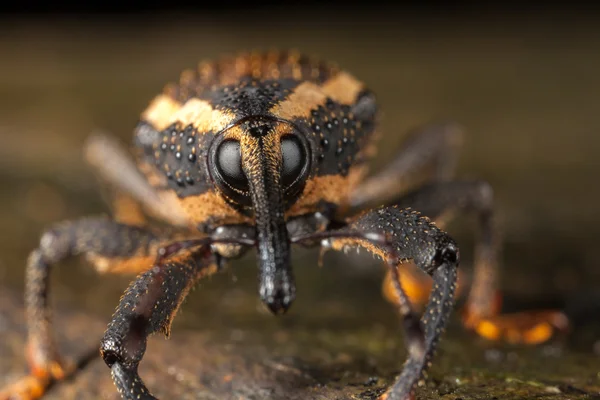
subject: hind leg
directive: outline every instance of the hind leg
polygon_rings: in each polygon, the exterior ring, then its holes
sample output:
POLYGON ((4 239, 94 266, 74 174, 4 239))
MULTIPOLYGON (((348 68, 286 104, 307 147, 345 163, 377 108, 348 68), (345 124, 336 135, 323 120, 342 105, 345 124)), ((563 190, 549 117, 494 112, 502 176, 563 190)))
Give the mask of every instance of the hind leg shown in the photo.
POLYGON ((507 314, 501 314, 501 297, 498 287, 499 274, 498 257, 498 237, 493 221, 493 195, 491 187, 483 181, 455 181, 430 184, 402 197, 397 204, 403 207, 411 206, 431 218, 445 220, 458 213, 471 213, 476 215, 478 226, 475 253, 474 274, 466 306, 463 312, 463 320, 466 327, 476 332, 481 336, 491 340, 503 340, 514 343, 536 344, 548 340, 556 330, 565 330, 568 325, 567 317, 561 312, 556 310, 536 310, 507 314))

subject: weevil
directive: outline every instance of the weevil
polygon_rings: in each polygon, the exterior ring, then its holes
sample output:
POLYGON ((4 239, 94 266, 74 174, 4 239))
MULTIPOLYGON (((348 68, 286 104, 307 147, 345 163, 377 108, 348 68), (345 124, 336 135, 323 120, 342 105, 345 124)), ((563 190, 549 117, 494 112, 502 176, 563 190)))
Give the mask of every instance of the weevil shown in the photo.
POLYGON ((456 180, 452 174, 463 131, 454 124, 429 125, 411 132, 393 160, 380 171, 368 176, 366 168, 377 147, 379 111, 375 96, 362 82, 337 66, 293 51, 246 53, 200 64, 195 70, 184 71, 178 83, 169 85, 145 109, 134 132, 133 161, 117 142, 105 136, 92 136, 86 147, 87 159, 115 189, 113 218, 93 217, 56 224, 42 235, 39 246, 29 255, 26 272, 26 299, 28 339, 26 352, 31 374, 4 390, 0 398, 40 398, 48 386, 73 372, 61 360, 52 335, 48 295, 50 270, 58 263, 74 255, 83 255, 101 273, 138 274, 123 295, 101 342, 100 352, 123 399, 155 399, 136 372, 146 349, 146 337, 154 332, 170 333, 171 322, 190 288, 204 277, 223 270, 226 260, 237 258, 251 248, 257 249, 259 298, 275 315, 287 311, 297 295, 290 255, 292 245, 319 246, 335 250, 362 247, 384 260, 388 270, 384 292, 396 305, 403 322, 408 357, 399 376, 379 399, 405 400, 413 397, 416 384, 424 377, 453 308, 460 256, 456 242, 438 226, 450 213, 471 212, 477 216, 479 229, 471 288, 463 318, 467 326, 486 338, 531 343, 544 341, 567 322, 559 311, 500 314, 497 292, 497 236, 493 226, 493 192, 487 182, 456 180), (413 279, 416 270, 398 268, 408 259, 430 279, 430 297, 420 295, 425 284, 413 279), (404 179, 424 170, 432 170, 426 182, 407 192, 404 179), (425 306, 421 318, 415 310, 417 306, 425 306))

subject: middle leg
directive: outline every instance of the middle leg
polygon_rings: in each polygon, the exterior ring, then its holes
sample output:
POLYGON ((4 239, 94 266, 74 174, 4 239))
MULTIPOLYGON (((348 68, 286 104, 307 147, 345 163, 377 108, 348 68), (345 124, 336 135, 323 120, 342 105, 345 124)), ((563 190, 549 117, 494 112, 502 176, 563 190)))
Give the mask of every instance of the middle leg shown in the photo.
POLYGON ((409 132, 397 154, 386 167, 361 183, 352 193, 350 201, 353 210, 363 209, 370 206, 376 206, 387 203, 411 186, 429 176, 435 181, 447 181, 453 178, 459 151, 462 141, 463 133, 462 128, 455 124, 445 123, 427 125, 409 132))
POLYGON ((57 224, 42 235, 39 247, 29 255, 26 272, 25 300, 28 332, 26 355, 30 371, 29 375, 0 391, 0 399, 16 398, 25 399, 35 399, 41 397, 49 386, 74 372, 73 366, 64 364, 60 355, 54 339, 49 297, 50 293, 50 276, 54 267, 70 257, 82 255, 88 258, 99 272, 126 273, 136 273, 149 268, 162 241, 167 239, 143 228, 117 223, 105 217, 96 217, 64 222, 57 224))
POLYGON ((454 181, 430 184, 405 195, 399 199, 397 204, 402 207, 412 207, 442 224, 456 213, 474 213, 477 218, 477 229, 472 283, 463 315, 465 325, 487 339, 494 340, 502 339, 511 342, 535 344, 548 340, 555 330, 564 330, 568 324, 566 316, 561 312, 553 310, 529 311, 511 314, 500 314, 501 304, 501 296, 498 288, 499 274, 498 256, 499 242, 497 231, 494 225, 493 192, 489 184, 482 181, 454 181))

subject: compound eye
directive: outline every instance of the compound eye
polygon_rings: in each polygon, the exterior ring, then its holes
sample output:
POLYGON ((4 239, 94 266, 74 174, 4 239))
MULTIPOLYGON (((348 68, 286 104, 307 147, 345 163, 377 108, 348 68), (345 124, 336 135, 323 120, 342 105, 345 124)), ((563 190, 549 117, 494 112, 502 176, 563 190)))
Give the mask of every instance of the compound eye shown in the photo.
POLYGON ((298 138, 294 136, 283 136, 281 143, 282 159, 283 163, 282 168, 282 183, 285 188, 289 187, 300 178, 307 162, 307 156, 304 148, 298 138))
POLYGON ((247 191, 249 186, 247 178, 242 169, 240 146, 239 142, 234 140, 227 140, 222 142, 217 150, 216 167, 219 173, 226 184, 235 189, 242 191, 247 191))

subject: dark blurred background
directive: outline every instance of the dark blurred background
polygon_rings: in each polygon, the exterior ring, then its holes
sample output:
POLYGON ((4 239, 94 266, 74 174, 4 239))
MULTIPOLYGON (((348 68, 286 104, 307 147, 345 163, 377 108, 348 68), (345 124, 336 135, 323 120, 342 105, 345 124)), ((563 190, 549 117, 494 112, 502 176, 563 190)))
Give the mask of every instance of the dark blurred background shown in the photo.
MULTIPOLYGON (((127 142, 139 114, 167 82, 176 80, 181 69, 194 67, 201 60, 246 49, 294 48, 335 61, 367 83, 378 95, 383 112, 383 137, 374 169, 386 163, 409 129, 427 122, 450 120, 461 123, 468 132, 459 167, 458 177, 487 179, 494 186, 504 241, 502 287, 507 296, 508 310, 535 305, 567 308, 581 328, 573 333, 579 350, 590 353, 598 342, 598 331, 590 328, 600 309, 600 271, 597 252, 600 233, 600 45, 599 8, 592 3, 565 2, 552 4, 418 2, 393 5, 376 1, 359 2, 275 1, 271 2, 159 2, 129 3, 120 9, 116 2, 44 3, 13 2, 0 17, 0 285, 22 290, 24 262, 44 228, 55 221, 106 212, 93 175, 82 160, 81 145, 92 129, 103 128, 127 142)), ((291 314, 308 320, 314 307, 331 307, 331 315, 345 315, 358 325, 366 308, 385 304, 378 295, 382 269, 366 258, 351 269, 341 256, 328 255, 325 269, 317 269, 315 253, 299 251, 296 260, 300 294, 291 314)), ((99 279, 89 269, 73 266, 56 269, 54 296, 61 305, 83 307, 107 319, 128 279, 111 277, 99 279)), ((257 303, 254 262, 251 256, 223 277, 218 277, 192 295, 180 325, 193 326, 199 317, 218 320, 227 316, 245 317, 235 306, 219 306, 210 313, 202 310, 207 298, 234 298, 240 290, 257 303)), ((461 244, 464 270, 471 269, 474 223, 463 217, 448 228, 461 244)), ((394 312, 386 309, 380 322, 394 312)))

